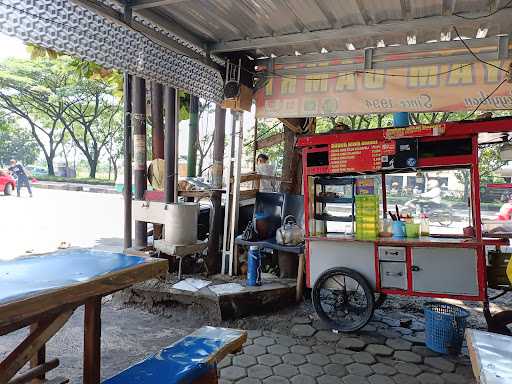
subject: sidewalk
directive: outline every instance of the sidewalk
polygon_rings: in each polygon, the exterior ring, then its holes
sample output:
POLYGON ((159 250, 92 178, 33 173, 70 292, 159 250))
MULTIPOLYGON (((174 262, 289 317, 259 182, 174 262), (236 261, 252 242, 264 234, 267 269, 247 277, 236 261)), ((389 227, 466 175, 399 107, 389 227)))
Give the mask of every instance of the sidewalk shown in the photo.
POLYGON ((39 188, 56 190, 79 191, 95 193, 103 193, 118 194, 114 186, 101 185, 97 185, 82 183, 55 182, 50 181, 38 181, 31 185, 35 188, 39 188))

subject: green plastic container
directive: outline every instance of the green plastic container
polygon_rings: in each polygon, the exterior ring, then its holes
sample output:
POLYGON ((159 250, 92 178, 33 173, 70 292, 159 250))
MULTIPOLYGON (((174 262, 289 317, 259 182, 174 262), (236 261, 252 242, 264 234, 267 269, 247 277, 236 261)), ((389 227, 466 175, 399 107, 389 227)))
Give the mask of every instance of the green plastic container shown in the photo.
POLYGON ((406 237, 411 238, 419 238, 420 228, 420 224, 412 223, 405 223, 405 227, 406 237))

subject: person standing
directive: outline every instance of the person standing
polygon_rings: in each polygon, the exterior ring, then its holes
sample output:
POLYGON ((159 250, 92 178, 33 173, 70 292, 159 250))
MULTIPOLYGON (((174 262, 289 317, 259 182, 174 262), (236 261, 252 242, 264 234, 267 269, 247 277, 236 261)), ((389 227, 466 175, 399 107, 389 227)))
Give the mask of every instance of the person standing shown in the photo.
MULTIPOLYGON (((256 166, 256 172, 261 175, 268 176, 275 176, 275 171, 273 165, 269 163, 269 158, 266 154, 260 153, 257 157, 256 161, 257 165, 256 166)), ((274 192, 276 189, 274 180, 270 179, 260 179, 260 185, 259 192, 274 192)))
POLYGON ((10 159, 10 165, 9 170, 13 176, 17 179, 16 185, 17 191, 17 195, 19 198, 22 186, 26 186, 31 198, 33 196, 28 173, 26 169, 14 159, 10 159))

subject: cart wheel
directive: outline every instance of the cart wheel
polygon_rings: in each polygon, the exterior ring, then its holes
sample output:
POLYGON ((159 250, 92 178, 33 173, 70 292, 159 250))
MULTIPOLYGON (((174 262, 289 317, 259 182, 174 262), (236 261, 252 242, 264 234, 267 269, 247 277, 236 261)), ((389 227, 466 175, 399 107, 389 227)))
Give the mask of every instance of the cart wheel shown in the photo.
POLYGON ((330 269, 324 272, 317 280, 313 288, 312 294, 313 304, 318 315, 332 327, 343 332, 354 332, 364 327, 369 321, 373 314, 375 306, 375 301, 373 292, 369 285, 363 276, 357 272, 347 268, 340 267, 330 269))
POLYGON ((375 308, 380 308, 383 304, 387 298, 387 294, 383 293, 376 293, 375 296, 375 308))
POLYGON ((505 335, 512 336, 512 310, 506 310, 497 313, 493 315, 490 321, 488 321, 488 330, 491 332, 497 333, 505 335))

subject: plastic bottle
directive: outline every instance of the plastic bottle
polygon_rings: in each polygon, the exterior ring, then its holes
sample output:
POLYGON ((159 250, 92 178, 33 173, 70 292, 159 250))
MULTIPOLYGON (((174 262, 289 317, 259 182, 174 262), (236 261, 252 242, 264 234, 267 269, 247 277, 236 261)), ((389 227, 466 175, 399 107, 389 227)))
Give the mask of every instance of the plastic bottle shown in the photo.
POLYGON ((256 246, 250 246, 248 254, 248 259, 247 282, 247 286, 258 286, 262 284, 261 275, 261 256, 259 248, 256 246))

